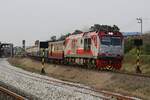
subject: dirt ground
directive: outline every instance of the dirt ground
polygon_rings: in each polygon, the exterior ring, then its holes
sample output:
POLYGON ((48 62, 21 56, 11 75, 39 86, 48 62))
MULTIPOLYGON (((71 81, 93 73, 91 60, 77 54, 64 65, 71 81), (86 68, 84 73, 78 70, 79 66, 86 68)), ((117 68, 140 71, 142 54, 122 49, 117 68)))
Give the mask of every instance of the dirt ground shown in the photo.
MULTIPOLYGON (((73 67, 61 65, 51 64, 45 64, 45 67, 46 75, 59 79, 72 82, 84 84, 89 86, 103 90, 108 90, 114 92, 125 94, 127 95, 139 97, 145 100, 150 100, 150 78, 144 78, 132 76, 127 75, 115 74, 108 72, 103 72, 91 70, 86 69, 77 67, 73 67)), ((41 62, 28 58, 9 58, 8 61, 13 65, 17 67, 19 67, 32 72, 40 73, 41 69, 41 62)))

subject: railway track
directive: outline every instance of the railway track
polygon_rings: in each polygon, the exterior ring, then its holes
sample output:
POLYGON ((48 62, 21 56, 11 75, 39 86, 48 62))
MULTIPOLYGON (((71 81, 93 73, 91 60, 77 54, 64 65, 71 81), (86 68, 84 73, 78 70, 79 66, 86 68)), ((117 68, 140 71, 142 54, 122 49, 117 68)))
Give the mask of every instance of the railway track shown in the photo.
MULTIPOLYGON (((86 68, 86 70, 91 70, 97 72, 104 72, 108 73, 119 74, 133 76, 146 78, 150 78, 150 75, 148 75, 141 73, 137 73, 125 72, 117 70, 104 69, 100 70, 102 69, 89 68, 86 68)), ((84 67, 77 66, 77 67, 84 68, 84 67)), ((70 66, 73 67, 71 65, 66 65, 70 67, 70 66)), ((59 63, 59 65, 60 65, 60 64, 59 63)))
MULTIPOLYGON (((148 75, 140 73, 132 73, 119 71, 112 71, 113 73, 120 74, 128 75, 133 76, 141 77, 146 78, 150 78, 150 75, 148 75)), ((109 70, 109 72, 110 72, 110 71, 109 70)))
POLYGON ((1 86, 0 87, 0 100, 28 100, 23 97, 17 94, 16 93, 9 90, 1 86))
POLYGON ((112 99, 117 100, 140 100, 140 99, 133 97, 125 95, 120 95, 122 94, 110 92, 98 89, 97 89, 93 87, 84 86, 80 84, 72 83, 59 80, 56 80, 47 78, 43 78, 39 76, 34 76, 28 73, 26 73, 14 70, 15 69, 8 68, 11 70, 13 70, 18 73, 25 75, 30 76, 30 78, 36 78, 37 80, 40 79, 44 80, 46 83, 51 84, 55 86, 62 87, 62 85, 67 85, 67 86, 79 88, 84 90, 88 90, 88 92, 76 90, 77 91, 84 94, 89 94, 93 96, 101 98, 103 100, 108 100, 112 99), (94 94, 97 93, 103 94, 103 96, 99 96, 98 94, 94 94), (57 83, 59 84, 56 84, 57 83), (94 92, 96 93, 93 93, 94 92))

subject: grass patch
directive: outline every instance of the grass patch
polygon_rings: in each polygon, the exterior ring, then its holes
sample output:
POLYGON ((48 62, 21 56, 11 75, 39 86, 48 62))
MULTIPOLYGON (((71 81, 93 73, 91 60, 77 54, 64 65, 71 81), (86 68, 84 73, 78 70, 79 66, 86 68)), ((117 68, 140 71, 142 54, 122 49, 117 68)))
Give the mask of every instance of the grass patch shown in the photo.
POLYGON ((118 75, 113 75, 111 79, 112 80, 114 81, 107 82, 109 83, 111 82, 111 84, 107 84, 105 87, 106 89, 117 92, 126 93, 128 95, 133 95, 138 97, 142 97, 144 100, 148 100, 150 99, 149 95, 150 97, 150 79, 146 78, 137 77, 131 76, 120 75, 116 76, 118 75))
MULTIPOLYGON (((134 54, 129 53, 125 55, 123 63, 123 66, 121 70, 125 72, 130 72, 135 73, 136 71, 136 55, 134 54)), ((145 74, 150 75, 150 55, 141 55, 140 60, 140 69, 141 69, 143 74, 145 74)))
MULTIPOLYGON (((21 61, 21 59, 25 59, 21 57, 17 57, 17 58, 8 58, 8 61, 12 65, 16 67, 21 68, 25 70, 30 71, 30 72, 41 73, 40 69, 34 68, 34 67, 29 67, 30 65, 28 65, 27 63, 30 63, 30 62, 21 61), (20 60, 19 59, 20 59, 20 60)), ((32 61, 31 62, 32 62, 32 61)))

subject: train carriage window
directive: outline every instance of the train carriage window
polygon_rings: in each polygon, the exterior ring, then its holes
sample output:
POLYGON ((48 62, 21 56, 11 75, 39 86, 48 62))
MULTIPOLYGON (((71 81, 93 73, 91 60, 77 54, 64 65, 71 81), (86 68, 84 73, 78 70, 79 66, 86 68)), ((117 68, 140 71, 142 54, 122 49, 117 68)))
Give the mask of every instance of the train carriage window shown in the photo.
POLYGON ((91 38, 87 38, 85 39, 84 40, 84 50, 91 50, 91 38))

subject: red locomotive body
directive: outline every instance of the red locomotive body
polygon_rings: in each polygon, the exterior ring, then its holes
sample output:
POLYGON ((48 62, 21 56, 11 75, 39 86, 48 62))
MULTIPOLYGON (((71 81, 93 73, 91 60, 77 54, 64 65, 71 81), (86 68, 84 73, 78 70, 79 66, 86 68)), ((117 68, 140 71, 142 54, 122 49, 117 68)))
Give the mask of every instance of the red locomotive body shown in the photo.
POLYGON ((72 35, 66 38, 64 52, 64 57, 66 58, 68 62, 85 65, 95 66, 100 69, 110 68, 119 69, 121 68, 123 56, 123 48, 124 50, 123 43, 123 37, 121 33, 119 32, 85 32, 87 33, 83 33, 72 35))

